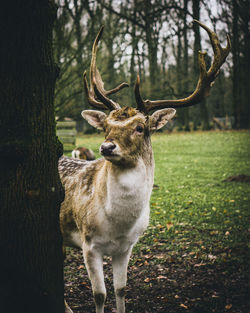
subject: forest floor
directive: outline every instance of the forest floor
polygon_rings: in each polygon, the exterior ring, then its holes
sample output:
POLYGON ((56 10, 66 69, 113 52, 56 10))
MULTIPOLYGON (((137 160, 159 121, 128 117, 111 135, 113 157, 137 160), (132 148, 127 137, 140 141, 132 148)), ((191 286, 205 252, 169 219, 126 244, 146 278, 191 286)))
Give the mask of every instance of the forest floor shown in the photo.
MULTIPOLYGON (((206 313, 221 313, 225 312, 232 313, 249 313, 249 297, 248 280, 249 268, 246 263, 240 263, 233 261, 229 261, 221 263, 214 262, 215 256, 210 256, 210 260, 205 263, 203 259, 199 259, 193 255, 185 256, 170 256, 163 254, 156 244, 153 250, 151 248, 150 253, 146 251, 132 257, 128 271, 128 280, 126 296, 126 312, 131 313, 175 313, 179 312, 206 313)), ((65 296, 74 313, 81 312, 95 313, 95 308, 92 295, 90 283, 83 262, 81 252, 75 249, 69 249, 67 257, 65 261, 65 296)), ((115 307, 115 298, 112 285, 112 271, 110 259, 106 258, 104 263, 105 281, 107 289, 107 298, 105 308, 105 312, 116 312, 115 307)), ((245 251, 239 251, 236 253, 241 253, 241 257, 245 255, 245 251)))
MULTIPOLYGON (((156 167, 155 172, 155 181, 156 187, 153 191, 150 203, 151 213, 149 226, 134 248, 129 264, 126 303, 126 313, 177 313, 181 312, 196 313, 250 313, 249 301, 250 297, 248 286, 249 270, 249 242, 250 182, 244 178, 250 177, 250 131, 228 132, 206 132, 159 134, 152 136, 156 167)), ((74 313, 91 313, 95 311, 90 284, 81 254, 78 250, 68 248, 65 263, 65 296, 74 313)), ((115 300, 112 283, 111 261, 107 257, 104 261, 105 282, 107 289, 107 297, 105 312, 115 312, 115 300)), ((96 154, 103 139, 102 135, 84 136, 78 138, 78 144, 93 149, 96 154)))

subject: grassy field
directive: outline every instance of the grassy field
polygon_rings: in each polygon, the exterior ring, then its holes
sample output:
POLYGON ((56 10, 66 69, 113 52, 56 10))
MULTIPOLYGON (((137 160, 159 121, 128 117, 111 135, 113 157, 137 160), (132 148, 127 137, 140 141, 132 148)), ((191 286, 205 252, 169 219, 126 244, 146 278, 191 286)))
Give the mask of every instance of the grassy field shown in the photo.
MULTIPOLYGON (((223 182, 228 176, 241 174, 250 175, 250 131, 230 131, 222 132, 166 133, 155 134, 152 138, 156 166, 155 173, 155 185, 151 199, 151 214, 150 225, 146 232, 136 246, 130 264, 132 271, 131 276, 136 277, 137 269, 144 268, 143 285, 143 290, 152 296, 148 303, 148 311, 141 308, 134 309, 135 304, 128 301, 130 312, 165 312, 166 308, 171 312, 247 312, 244 293, 249 257, 249 242, 250 182, 223 182), (224 280, 223 286, 213 286, 207 287, 206 282, 210 284, 209 276, 214 275, 212 280, 224 280), (195 284, 204 287, 203 297, 195 295, 195 284), (159 288, 166 288, 168 295, 155 296, 159 292, 159 288), (177 295, 178 290, 182 292, 182 299, 177 295), (164 285, 165 279, 169 279, 168 284, 164 285), (172 287, 168 290, 169 280, 172 287), (182 278, 178 278, 178 270, 182 278), (194 282, 190 286, 190 279, 194 282), (189 295, 187 289, 191 290, 189 295)), ((103 139, 102 135, 77 137, 77 145, 92 148, 99 158, 98 149, 103 139)), ((131 293, 131 298, 135 298, 134 289, 131 293)), ((135 284, 135 277, 131 283, 135 284)))

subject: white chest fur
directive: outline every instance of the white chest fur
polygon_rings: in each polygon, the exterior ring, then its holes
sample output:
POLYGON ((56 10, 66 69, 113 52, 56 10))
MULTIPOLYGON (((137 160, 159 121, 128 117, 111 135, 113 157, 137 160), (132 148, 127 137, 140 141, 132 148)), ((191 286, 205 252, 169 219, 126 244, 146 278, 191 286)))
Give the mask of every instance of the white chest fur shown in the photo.
POLYGON ((126 169, 122 170, 118 169, 114 169, 107 178, 107 200, 105 209, 107 214, 117 218, 118 223, 120 218, 124 222, 124 219, 128 222, 131 220, 139 218, 143 211, 148 205, 152 187, 152 177, 149 175, 144 163, 141 161, 139 161, 136 167, 131 169, 126 169))
POLYGON ((96 238, 95 245, 102 247, 103 253, 112 255, 115 251, 125 251, 134 244, 145 229, 147 227, 149 218, 149 201, 153 182, 153 178, 146 168, 144 163, 141 160, 136 167, 131 169, 118 170, 116 169, 112 172, 110 172, 107 178, 107 197, 104 206, 104 213, 99 215, 100 221, 102 225, 101 229, 105 230, 102 237, 96 238))

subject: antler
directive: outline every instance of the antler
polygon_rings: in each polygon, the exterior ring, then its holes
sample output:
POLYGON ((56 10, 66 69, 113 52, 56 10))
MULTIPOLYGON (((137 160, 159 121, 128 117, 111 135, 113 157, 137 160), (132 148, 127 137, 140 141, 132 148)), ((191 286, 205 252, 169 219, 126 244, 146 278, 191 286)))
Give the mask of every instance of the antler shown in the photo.
POLYGON ((92 48, 92 55, 90 67, 90 89, 89 89, 87 80, 86 75, 86 70, 84 73, 84 84, 85 90, 89 104, 98 109, 106 109, 110 110, 119 109, 120 105, 106 96, 117 92, 124 88, 130 86, 126 83, 123 83, 112 89, 107 92, 104 88, 104 84, 102 80, 101 76, 96 66, 96 57, 98 44, 103 32, 104 26, 102 26, 97 35, 92 48))
POLYGON ((191 106, 199 103, 202 99, 208 95, 211 87, 219 72, 220 67, 221 67, 229 53, 231 48, 231 44, 228 34, 227 37, 227 44, 226 48, 222 48, 219 42, 218 37, 215 32, 211 31, 208 27, 197 20, 194 20, 194 22, 201 26, 209 35, 213 50, 214 54, 214 58, 211 66, 207 72, 206 67, 205 58, 206 52, 199 51, 198 61, 200 68, 200 74, 198 82, 195 91, 188 97, 182 99, 172 100, 158 100, 154 101, 148 100, 143 100, 140 94, 139 86, 140 84, 140 79, 138 75, 135 86, 135 96, 137 104, 138 109, 143 112, 147 113, 152 110, 171 107, 176 108, 191 106))

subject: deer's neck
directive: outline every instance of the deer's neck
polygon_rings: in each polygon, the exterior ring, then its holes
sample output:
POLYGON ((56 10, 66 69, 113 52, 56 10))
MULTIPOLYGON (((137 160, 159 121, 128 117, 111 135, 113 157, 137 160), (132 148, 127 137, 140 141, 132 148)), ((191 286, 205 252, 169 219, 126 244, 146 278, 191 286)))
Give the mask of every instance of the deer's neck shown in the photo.
POLYGON ((106 193, 106 200, 105 211, 107 216, 120 223, 124 224, 125 221, 129 227, 139 218, 144 214, 149 215, 149 202, 153 184, 154 176, 154 163, 152 151, 151 152, 150 158, 145 159, 144 157, 139 158, 135 166, 130 168, 125 168, 119 167, 107 161, 105 161, 104 167, 106 167, 105 181, 106 193))

